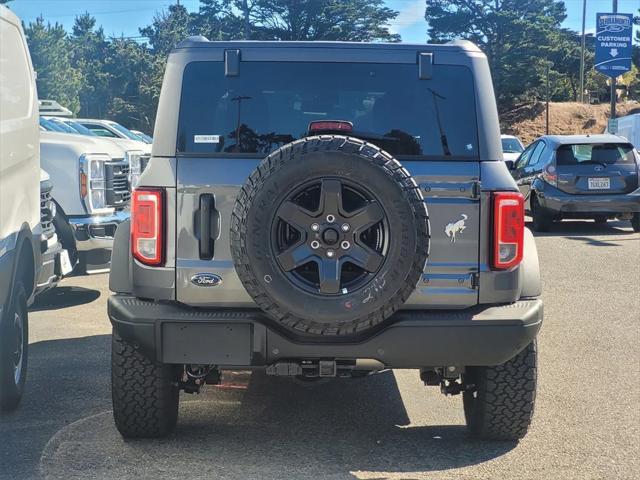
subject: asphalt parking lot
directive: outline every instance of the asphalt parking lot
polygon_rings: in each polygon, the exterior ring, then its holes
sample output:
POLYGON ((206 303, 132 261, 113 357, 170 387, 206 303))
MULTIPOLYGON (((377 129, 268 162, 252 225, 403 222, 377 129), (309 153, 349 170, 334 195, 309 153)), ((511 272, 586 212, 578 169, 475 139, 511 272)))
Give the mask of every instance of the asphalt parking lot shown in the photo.
POLYGON ((30 349, 28 385, 23 403, 15 413, 0 418, 0 479, 184 479, 188 478, 273 479, 485 479, 636 479, 640 468, 640 236, 632 232, 627 222, 611 222, 602 228, 591 222, 563 222, 548 234, 537 236, 544 285, 545 323, 539 339, 540 363, 537 411, 531 431, 521 443, 484 443, 467 438, 460 397, 444 397, 434 388, 422 387, 416 371, 388 372, 360 380, 344 380, 311 387, 286 379, 239 373, 227 376, 225 388, 209 387, 202 395, 182 397, 178 430, 170 438, 157 441, 123 441, 112 423, 109 379, 110 325, 106 316, 107 274, 69 278, 35 304, 30 315, 30 349))

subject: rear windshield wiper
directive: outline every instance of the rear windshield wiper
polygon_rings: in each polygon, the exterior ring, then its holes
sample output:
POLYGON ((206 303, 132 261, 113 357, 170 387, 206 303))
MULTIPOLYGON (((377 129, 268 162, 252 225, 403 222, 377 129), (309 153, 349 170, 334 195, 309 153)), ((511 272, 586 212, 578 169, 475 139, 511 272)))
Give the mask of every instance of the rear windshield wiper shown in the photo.
POLYGON ((447 98, 439 94, 432 89, 428 88, 432 95, 435 113, 438 126, 443 153, 446 156, 451 156, 451 153, 448 144, 447 138, 442 125, 440 115, 437 99, 447 100, 445 99, 447 98))

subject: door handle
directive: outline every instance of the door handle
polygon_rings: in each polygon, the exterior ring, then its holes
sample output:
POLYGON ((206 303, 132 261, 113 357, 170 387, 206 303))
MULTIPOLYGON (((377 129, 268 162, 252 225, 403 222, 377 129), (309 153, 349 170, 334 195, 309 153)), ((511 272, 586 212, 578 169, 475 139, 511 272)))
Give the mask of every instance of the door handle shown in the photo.
POLYGON ((199 215, 200 232, 199 245, 199 255, 201 259, 213 259, 213 248, 214 238, 212 234, 212 219, 215 208, 213 195, 209 194, 204 194, 200 196, 199 215))

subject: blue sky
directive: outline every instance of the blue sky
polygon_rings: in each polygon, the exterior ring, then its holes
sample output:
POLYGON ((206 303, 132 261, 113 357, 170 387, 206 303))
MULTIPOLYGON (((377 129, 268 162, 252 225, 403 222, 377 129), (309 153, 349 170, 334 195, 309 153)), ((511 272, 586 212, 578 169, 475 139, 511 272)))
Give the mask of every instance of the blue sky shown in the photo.
MULTIPOLYGON (((173 0, 14 0, 9 6, 26 22, 33 21, 41 12, 47 21, 63 23, 69 30, 76 15, 87 11, 97 17, 97 22, 103 26, 107 35, 139 36, 138 27, 144 26, 150 23, 156 13, 171 4, 173 0)), ((392 31, 402 34, 403 41, 425 43, 427 27, 424 17, 425 0, 387 0, 387 5, 401 13, 391 24, 392 31)), ((565 0, 568 16, 564 26, 577 30, 581 30, 582 0, 565 0)), ((596 12, 605 12, 611 9, 612 0, 587 0, 587 10, 586 23, 588 32, 594 29, 596 12)), ((619 0, 618 12, 637 14, 640 0, 619 0)), ((180 0, 191 11, 198 10, 198 0, 180 0)))

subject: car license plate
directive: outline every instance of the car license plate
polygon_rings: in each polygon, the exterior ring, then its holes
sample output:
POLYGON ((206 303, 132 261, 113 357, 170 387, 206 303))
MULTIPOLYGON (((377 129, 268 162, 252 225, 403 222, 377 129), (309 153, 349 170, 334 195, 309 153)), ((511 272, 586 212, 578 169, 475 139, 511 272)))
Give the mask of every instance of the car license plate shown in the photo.
POLYGON ((588 189, 610 189, 610 178, 589 178, 588 181, 588 189))
POLYGON ((60 262, 61 272, 63 276, 68 274, 69 273, 73 270, 73 267, 70 261, 69 255, 67 250, 63 249, 60 253, 60 262))

